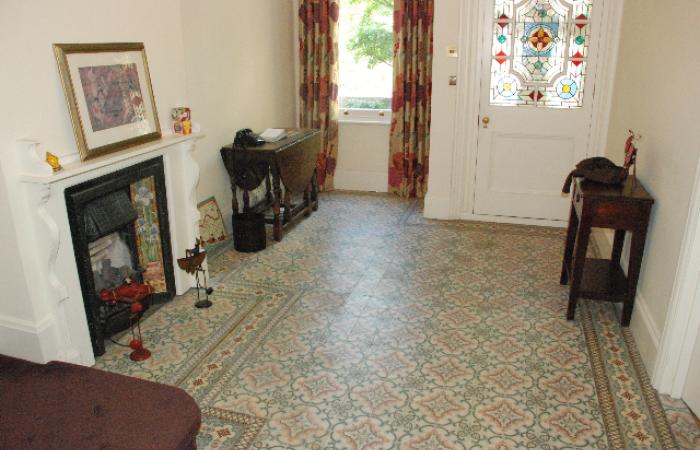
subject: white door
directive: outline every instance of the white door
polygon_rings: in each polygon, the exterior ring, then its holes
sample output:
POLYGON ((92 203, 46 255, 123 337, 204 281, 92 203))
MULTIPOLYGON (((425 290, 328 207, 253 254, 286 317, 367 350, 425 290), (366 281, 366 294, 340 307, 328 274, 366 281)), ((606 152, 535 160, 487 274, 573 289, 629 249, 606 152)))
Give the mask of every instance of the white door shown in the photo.
POLYGON ((697 333, 695 346, 690 366, 686 380, 686 384, 683 391, 682 398, 685 402, 695 414, 696 416, 700 417, 700 333, 697 333))
POLYGON ((604 0, 483 0, 487 5, 484 9, 480 112, 473 213, 479 215, 563 221, 568 217, 568 199, 560 194, 564 179, 576 163, 587 156, 594 90, 595 56, 604 0))

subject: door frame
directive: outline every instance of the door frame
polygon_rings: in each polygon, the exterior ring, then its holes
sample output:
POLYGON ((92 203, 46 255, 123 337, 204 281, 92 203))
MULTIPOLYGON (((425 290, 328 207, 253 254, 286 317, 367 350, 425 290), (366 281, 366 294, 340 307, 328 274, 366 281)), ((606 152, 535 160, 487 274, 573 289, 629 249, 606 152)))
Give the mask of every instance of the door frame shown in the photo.
POLYGON ((700 160, 697 166, 689 211, 670 302, 667 312, 656 363, 653 372, 653 385, 663 394, 668 394, 674 398, 680 398, 686 383, 694 349, 700 330, 700 160))
POLYGON ((301 82, 300 68, 299 31, 300 26, 299 21, 300 0, 292 0, 292 11, 293 43, 294 83, 295 123, 296 128, 300 128, 301 99, 299 93, 301 82))
MULTIPOLYGON (((452 158, 454 170, 452 178, 449 216, 456 219, 546 226, 565 227, 565 222, 482 215, 473 214, 478 137, 481 78, 481 54, 483 30, 483 14, 492 9, 492 0, 460 1, 460 53, 458 79, 465 80, 458 85, 456 105, 454 145, 452 158)), ((598 49, 595 92, 593 98, 591 129, 587 155, 592 156, 602 156, 605 152, 618 55, 624 0, 598 0, 604 9, 601 23, 602 27, 598 49)))

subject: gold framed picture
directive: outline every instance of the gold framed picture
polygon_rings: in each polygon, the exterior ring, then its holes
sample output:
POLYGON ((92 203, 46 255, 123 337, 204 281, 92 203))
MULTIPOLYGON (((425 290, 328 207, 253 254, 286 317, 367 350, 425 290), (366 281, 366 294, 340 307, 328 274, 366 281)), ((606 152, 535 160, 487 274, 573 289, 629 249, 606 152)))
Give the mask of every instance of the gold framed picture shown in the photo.
POLYGON ((161 138, 161 133, 145 50, 143 43, 100 43, 96 44, 54 44, 53 46, 80 156, 84 160, 161 138))

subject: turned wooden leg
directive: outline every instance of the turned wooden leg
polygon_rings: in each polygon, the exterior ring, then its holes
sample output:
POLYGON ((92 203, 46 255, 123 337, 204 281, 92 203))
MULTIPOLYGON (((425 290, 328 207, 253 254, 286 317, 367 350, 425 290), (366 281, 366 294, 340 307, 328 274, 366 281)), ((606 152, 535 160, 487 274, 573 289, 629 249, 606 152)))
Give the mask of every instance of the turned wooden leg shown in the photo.
POLYGON ((319 203, 318 198, 319 187, 318 182, 317 174, 315 170, 314 171, 312 178, 312 188, 311 192, 312 210, 317 212, 319 203))
POLYGON ((628 294, 623 306, 621 321, 621 325, 625 327, 629 326, 631 320, 639 277, 646 238, 647 231, 645 227, 644 229, 633 232, 631 239, 630 254, 628 272, 628 294))
POLYGON ((267 204, 270 205, 273 203, 273 198, 271 184, 270 175, 269 170, 265 178, 266 193, 265 196, 267 204))
POLYGON ((291 221, 292 217, 292 212, 291 193, 286 189, 284 193, 284 223, 288 223, 291 221))
POLYGON ((250 200, 249 191, 245 190, 243 190, 243 211, 247 213, 248 212, 250 211, 250 200))
POLYGON ((282 236, 282 231, 281 200, 282 194, 279 176, 277 173, 273 173, 272 180, 274 193, 273 200, 273 237, 276 241, 280 241, 282 236))
POLYGON ((307 187, 304 191, 303 195, 304 209, 304 217, 309 217, 311 214, 312 208, 311 210, 310 192, 310 188, 308 185, 307 187))
POLYGON ((568 283, 568 271, 571 267, 573 252, 578 226, 578 219, 573 202, 570 211, 565 247, 560 280, 560 284, 564 285, 568 283))
POLYGON ((586 256, 591 230, 591 220, 584 211, 579 224, 577 233, 571 270, 570 288, 569 299, 567 314, 567 320, 573 320, 575 316, 575 311, 577 304, 586 256))

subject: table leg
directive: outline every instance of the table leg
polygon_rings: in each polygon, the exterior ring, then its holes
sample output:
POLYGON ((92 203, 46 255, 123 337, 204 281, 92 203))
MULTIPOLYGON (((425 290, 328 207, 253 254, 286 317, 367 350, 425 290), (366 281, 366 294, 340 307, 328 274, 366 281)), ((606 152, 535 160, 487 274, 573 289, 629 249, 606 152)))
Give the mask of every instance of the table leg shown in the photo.
POLYGON ((631 239, 630 254, 628 272, 628 294, 623 306, 621 321, 621 325, 625 327, 629 326, 634 306, 638 281, 640 273, 642 258, 645 246, 646 236, 647 232, 646 227, 633 233, 631 239))
POLYGON ((573 202, 572 201, 570 212, 563 260, 560 280, 560 284, 564 285, 568 283, 568 272, 573 267, 571 266, 574 246, 579 222, 573 202))
POLYGON ((611 259, 612 262, 618 263, 620 262, 623 248, 626 231, 624 230, 615 230, 614 240, 613 245, 611 259))
POLYGON ((273 201, 273 237, 276 241, 280 241, 282 236, 282 226, 281 205, 280 205, 282 194, 279 174, 274 170, 272 177, 273 188, 274 192, 273 201))
POLYGON ((591 232, 591 219, 587 214, 583 213, 579 223, 574 250, 573 260, 571 270, 571 274, 569 300, 567 314, 567 320, 573 320, 575 315, 575 311, 579 295, 587 249, 591 232))

